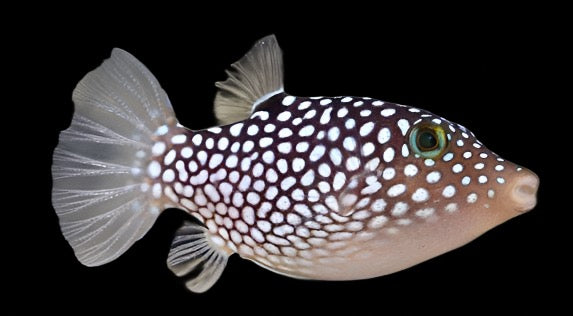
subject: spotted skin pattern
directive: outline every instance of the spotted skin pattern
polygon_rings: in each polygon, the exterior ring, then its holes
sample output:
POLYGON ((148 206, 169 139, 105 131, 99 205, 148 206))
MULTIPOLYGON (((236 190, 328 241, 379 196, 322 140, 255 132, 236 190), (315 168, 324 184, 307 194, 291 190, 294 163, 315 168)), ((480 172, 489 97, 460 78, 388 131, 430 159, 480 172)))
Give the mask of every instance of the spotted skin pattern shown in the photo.
POLYGON ((340 263, 350 258, 366 259, 373 254, 365 249, 369 242, 385 243, 420 226, 430 226, 457 215, 473 204, 488 209, 498 192, 505 190, 506 174, 519 170, 485 148, 467 129, 424 110, 367 98, 345 97, 320 97, 308 98, 279 94, 262 103, 248 119, 229 125, 194 132, 179 126, 160 128, 153 150, 154 157, 147 170, 151 183, 142 184, 142 191, 151 190, 155 198, 165 199, 166 203, 186 210, 206 225, 215 244, 281 273, 304 278, 315 278, 318 269, 326 280, 340 273, 340 263), (438 124, 446 131, 449 146, 442 156, 435 159, 425 159, 414 154, 408 142, 408 135, 412 127, 422 123, 438 124))

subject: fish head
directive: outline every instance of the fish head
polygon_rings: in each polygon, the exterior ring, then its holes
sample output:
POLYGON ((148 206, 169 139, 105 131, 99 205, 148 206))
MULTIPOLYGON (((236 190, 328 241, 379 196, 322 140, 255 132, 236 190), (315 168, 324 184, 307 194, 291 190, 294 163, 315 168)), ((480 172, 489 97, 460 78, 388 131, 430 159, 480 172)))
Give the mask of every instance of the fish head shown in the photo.
POLYGON ((369 195, 371 216, 367 220, 368 230, 374 232, 372 239, 359 245, 362 251, 353 258, 353 270, 345 278, 363 278, 386 274, 404 269, 461 246, 507 220, 530 210, 536 205, 536 196, 539 180, 535 173, 502 158, 484 146, 473 133, 463 126, 426 111, 410 107, 387 104, 387 118, 377 122, 377 136, 370 135, 371 139, 361 138, 362 143, 370 142, 378 144, 375 151, 367 157, 365 180, 354 192, 368 192, 369 187, 378 180, 377 191, 369 195))
POLYGON ((389 124, 391 136, 386 146, 382 146, 380 154, 387 163, 382 163, 379 170, 386 183, 383 197, 388 203, 389 214, 394 221, 408 227, 402 228, 410 234, 422 234, 408 237, 427 238, 429 234, 436 234, 434 240, 449 239, 453 246, 458 246, 476 237, 507 220, 534 208, 537 202, 536 195, 539 183, 539 179, 536 174, 525 168, 504 159, 485 147, 472 132, 463 126, 423 110, 405 106, 398 109, 393 124, 389 124), (386 157, 388 148, 392 150, 394 158, 386 157), (419 227, 428 226, 431 230, 419 227), (443 235, 446 231, 451 235, 443 235))

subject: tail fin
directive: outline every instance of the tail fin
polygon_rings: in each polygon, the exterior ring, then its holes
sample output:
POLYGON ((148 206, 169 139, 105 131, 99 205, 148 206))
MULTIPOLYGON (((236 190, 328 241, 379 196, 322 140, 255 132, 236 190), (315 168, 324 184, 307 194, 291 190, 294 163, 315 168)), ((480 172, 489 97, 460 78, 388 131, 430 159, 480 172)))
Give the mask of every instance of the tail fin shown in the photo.
POLYGON ((59 143, 54 153, 52 170, 53 180, 52 202, 58 216, 63 234, 74 250, 79 261, 88 266, 97 266, 113 260, 119 256, 148 231, 164 207, 160 201, 154 200, 148 187, 145 169, 151 155, 152 137, 161 126, 176 124, 175 116, 166 94, 150 71, 129 53, 119 49, 114 49, 110 59, 104 61, 102 65, 85 76, 79 83, 73 93, 75 111, 70 127, 60 134, 59 143))

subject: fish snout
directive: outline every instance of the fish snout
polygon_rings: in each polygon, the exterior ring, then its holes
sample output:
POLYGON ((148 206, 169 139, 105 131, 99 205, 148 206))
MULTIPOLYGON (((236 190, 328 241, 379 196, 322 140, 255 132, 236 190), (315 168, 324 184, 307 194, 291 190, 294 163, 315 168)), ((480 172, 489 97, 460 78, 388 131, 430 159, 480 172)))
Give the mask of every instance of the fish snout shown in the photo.
POLYGON ((509 195, 514 205, 516 211, 523 213, 528 211, 534 208, 537 202, 537 192, 539 185, 539 179, 537 175, 531 171, 526 169, 524 169, 517 173, 514 179, 510 184, 510 188, 509 195))

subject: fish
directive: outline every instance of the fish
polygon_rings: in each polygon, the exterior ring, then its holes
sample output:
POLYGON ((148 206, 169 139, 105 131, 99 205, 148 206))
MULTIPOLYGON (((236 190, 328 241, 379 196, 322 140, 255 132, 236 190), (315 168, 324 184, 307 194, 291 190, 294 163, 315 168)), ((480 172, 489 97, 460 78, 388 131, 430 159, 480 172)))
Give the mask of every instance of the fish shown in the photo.
POLYGON ((167 95, 151 72, 133 56, 118 48, 113 49, 111 57, 81 80, 73 92, 75 109, 70 126, 60 134, 53 156, 52 175, 53 179, 52 200, 63 234, 80 262, 87 266, 98 266, 117 259, 147 232, 166 208, 177 208, 191 215, 175 233, 166 264, 195 293, 205 292, 218 281, 231 255, 236 254, 280 275, 301 279, 326 280, 357 280, 377 277, 403 270, 468 243, 492 228, 535 207, 539 178, 532 171, 504 159, 488 149, 465 127, 423 109, 365 97, 344 96, 328 97, 301 97, 284 92, 282 53, 274 34, 258 40, 247 54, 231 66, 225 81, 218 82, 213 108, 217 122, 216 126, 200 130, 189 129, 179 124, 167 95))

